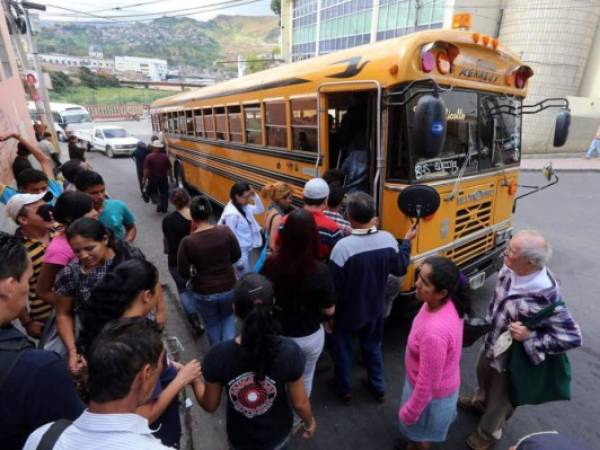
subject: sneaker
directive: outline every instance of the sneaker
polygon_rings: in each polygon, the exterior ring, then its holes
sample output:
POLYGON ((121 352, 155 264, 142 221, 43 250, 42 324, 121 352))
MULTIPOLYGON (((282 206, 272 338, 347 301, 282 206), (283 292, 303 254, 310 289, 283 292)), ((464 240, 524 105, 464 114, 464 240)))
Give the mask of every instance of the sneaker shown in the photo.
POLYGON ((457 404, 458 408, 472 413, 481 414, 485 411, 484 405, 473 396, 469 395, 461 395, 458 400, 457 404))
POLYGON ((475 431, 469 435, 466 440, 466 444, 470 449, 475 450, 486 450, 490 449, 494 447, 497 441, 494 439, 487 438, 478 431, 475 431))
POLYGON ((362 381, 363 386, 364 386, 371 395, 379 402, 383 402, 385 399, 385 391, 377 390, 379 389, 375 388, 367 378, 363 378, 362 381))

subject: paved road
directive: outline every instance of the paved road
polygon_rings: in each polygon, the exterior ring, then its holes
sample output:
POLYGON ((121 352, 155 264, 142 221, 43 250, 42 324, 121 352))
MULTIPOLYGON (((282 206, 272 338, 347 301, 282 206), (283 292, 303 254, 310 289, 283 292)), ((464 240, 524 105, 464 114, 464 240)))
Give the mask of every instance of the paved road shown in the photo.
MULTIPOLYGON (((565 300, 584 331, 585 346, 570 353, 574 376, 572 401, 518 409, 506 429, 505 435, 497 448, 505 449, 523 435, 536 431, 553 429, 577 435, 600 448, 600 431, 597 426, 600 413, 600 329, 597 325, 600 314, 600 302, 595 301, 600 290, 599 262, 600 246, 598 236, 600 173, 570 173, 562 175, 559 185, 523 200, 518 207, 515 222, 515 229, 534 228, 543 232, 554 246, 554 255, 551 266, 561 281, 565 300)), ((388 388, 386 401, 382 404, 375 403, 360 387, 361 369, 355 370, 355 391, 352 405, 346 406, 339 403, 326 387, 331 371, 318 372, 312 399, 319 426, 316 438, 308 443, 295 438, 290 448, 320 449, 391 449, 396 438, 396 418, 403 377, 403 353, 409 325, 398 318, 387 323, 384 339, 384 355, 388 388)), ((133 162, 127 158, 110 160, 101 154, 93 153, 89 158, 96 169, 104 175, 112 195, 127 202, 136 214, 139 228, 137 243, 160 268, 162 280, 171 282, 166 269, 166 260, 161 251, 160 217, 151 206, 143 203, 138 193, 133 162)), ((203 413, 194 405, 191 414, 194 449, 225 450, 223 414, 213 416, 203 413)), ((172 299, 169 303, 168 333, 178 335, 186 348, 185 357, 201 357, 207 349, 206 341, 192 336, 172 299)), ((448 441, 436 447, 442 449, 462 449, 467 435, 476 425, 476 417, 459 412, 458 420, 452 428, 448 441)), ((462 369, 463 391, 474 390, 477 348, 468 348, 463 354, 462 369)), ((476 306, 481 312, 489 300, 495 279, 491 279, 475 294, 476 306)), ((147 122, 125 123, 132 133, 147 141, 150 134, 147 122)), ((522 180, 527 184, 542 182, 542 176, 536 173, 525 173, 522 180)))

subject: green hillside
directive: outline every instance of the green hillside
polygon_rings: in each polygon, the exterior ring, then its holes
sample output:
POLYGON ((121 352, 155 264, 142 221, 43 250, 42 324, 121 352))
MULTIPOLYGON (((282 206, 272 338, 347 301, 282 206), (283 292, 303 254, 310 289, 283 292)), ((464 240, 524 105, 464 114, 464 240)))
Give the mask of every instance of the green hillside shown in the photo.
POLYGON ((71 23, 52 23, 43 27, 38 40, 40 53, 59 53, 77 56, 87 56, 89 46, 93 44, 101 47, 105 58, 124 55, 166 59, 170 66, 186 65, 201 69, 212 69, 214 61, 234 59, 238 55, 270 53, 273 48, 277 46, 279 33, 277 16, 252 17, 248 16, 229 16, 221 15, 212 20, 203 22, 188 18, 162 18, 149 23, 138 23, 122 25, 71 23))

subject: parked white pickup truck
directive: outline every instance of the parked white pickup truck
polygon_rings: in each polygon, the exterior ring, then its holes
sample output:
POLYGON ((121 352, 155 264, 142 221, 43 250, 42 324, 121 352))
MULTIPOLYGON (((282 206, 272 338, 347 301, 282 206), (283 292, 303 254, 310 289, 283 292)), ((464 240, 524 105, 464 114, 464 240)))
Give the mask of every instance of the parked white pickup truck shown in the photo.
POLYGON ((104 151, 109 158, 116 156, 123 155, 131 156, 136 148, 139 141, 138 139, 130 135, 126 129, 122 127, 107 125, 93 127, 89 129, 83 129, 74 131, 75 136, 81 141, 86 144, 88 151, 95 150, 104 151))

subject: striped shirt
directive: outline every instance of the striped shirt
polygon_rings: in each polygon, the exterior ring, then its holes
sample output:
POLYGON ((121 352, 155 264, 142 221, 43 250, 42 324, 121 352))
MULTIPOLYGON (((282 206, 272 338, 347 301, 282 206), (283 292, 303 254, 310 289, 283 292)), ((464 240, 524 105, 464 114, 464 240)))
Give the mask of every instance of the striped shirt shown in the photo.
MULTIPOLYGON (((32 320, 44 322, 51 314, 53 306, 40 298, 36 293, 37 281, 43 263, 44 255, 49 244, 33 239, 28 238, 24 236, 20 227, 15 233, 22 241, 31 260, 33 268, 33 274, 29 284, 29 313, 32 320)), ((49 233, 49 240, 53 238, 55 232, 52 229, 49 233)))
POLYGON ((349 236, 352 232, 352 228, 350 222, 343 217, 343 215, 338 212, 329 210, 324 210, 323 212, 325 216, 326 216, 335 222, 339 227, 342 231, 344 236, 349 236))
MULTIPOLYGON (((123 450, 159 450, 172 448, 164 446, 156 437, 152 436, 152 431, 149 427, 147 419, 137 414, 100 414, 92 413, 86 410, 61 435, 54 446, 53 450, 102 450, 110 449, 123 450)), ((36 450, 43 435, 51 425, 51 422, 35 430, 28 439, 22 450, 36 450)))

